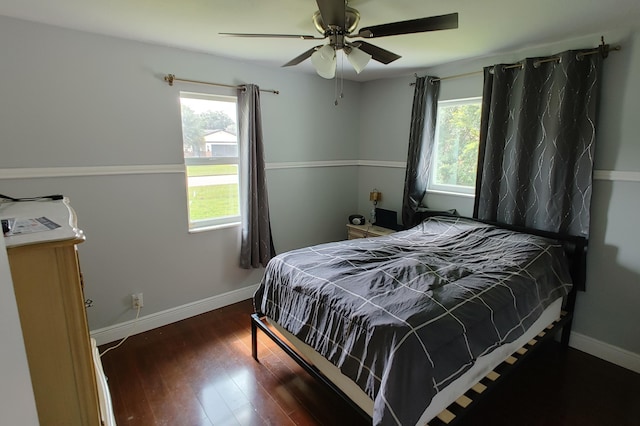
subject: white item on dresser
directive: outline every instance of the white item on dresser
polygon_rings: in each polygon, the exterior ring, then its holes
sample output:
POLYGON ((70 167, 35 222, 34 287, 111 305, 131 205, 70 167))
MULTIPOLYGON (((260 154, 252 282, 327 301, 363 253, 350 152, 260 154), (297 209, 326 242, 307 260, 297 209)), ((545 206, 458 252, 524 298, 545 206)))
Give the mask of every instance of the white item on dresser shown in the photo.
POLYGON ((100 406, 100 411, 102 423, 105 426, 115 426, 116 424, 115 419, 113 414, 112 403, 108 386, 107 378, 103 369, 99 352, 97 348, 96 341, 95 339, 91 338, 92 353, 98 389, 98 395, 100 406))

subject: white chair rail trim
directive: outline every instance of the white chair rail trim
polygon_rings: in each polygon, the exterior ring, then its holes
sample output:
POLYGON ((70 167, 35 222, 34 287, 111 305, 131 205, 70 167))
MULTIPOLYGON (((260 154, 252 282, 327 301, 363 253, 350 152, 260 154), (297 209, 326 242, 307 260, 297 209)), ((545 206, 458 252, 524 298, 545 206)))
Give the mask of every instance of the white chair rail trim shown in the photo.
POLYGON ((605 170, 594 170, 594 180, 620 181, 640 182, 640 172, 636 171, 627 171, 605 170))
POLYGON ((73 167, 14 168, 10 168, 0 169, 0 179, 50 178, 55 177, 105 176, 112 175, 151 174, 166 173, 184 173, 186 167, 182 164, 169 164, 165 165, 135 165, 113 166, 95 166, 73 167))
MULTIPOLYGON (((186 167, 182 164, 165 164, 161 165, 137 165, 103 166, 61 167, 21 168, 0 168, 0 180, 15 179, 96 176, 123 175, 150 174, 184 173, 186 167)), ((364 166, 369 167, 406 168, 406 162, 374 160, 329 160, 327 161, 283 162, 276 162, 266 163, 265 168, 269 170, 277 170, 299 168, 334 167, 341 167, 364 166)), ((594 170, 594 180, 640 182, 640 171, 594 170)))

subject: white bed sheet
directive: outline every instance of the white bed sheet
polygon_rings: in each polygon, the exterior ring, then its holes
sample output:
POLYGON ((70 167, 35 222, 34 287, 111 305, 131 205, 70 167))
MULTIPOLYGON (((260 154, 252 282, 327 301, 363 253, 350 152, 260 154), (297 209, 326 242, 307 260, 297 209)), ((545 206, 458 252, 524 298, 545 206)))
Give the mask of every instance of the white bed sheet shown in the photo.
MULTIPOLYGON (((559 298, 549 306, 527 331, 516 341, 504 345, 477 360, 473 367, 452 383, 436 394, 416 425, 424 425, 439 414, 503 361, 521 347, 531 340, 552 323, 559 318, 563 299, 559 298)), ((349 378, 341 373, 339 369, 319 354, 311 347, 303 342, 274 322, 267 319, 291 344, 294 348, 315 366, 361 408, 371 416, 373 412, 373 400, 349 378)))

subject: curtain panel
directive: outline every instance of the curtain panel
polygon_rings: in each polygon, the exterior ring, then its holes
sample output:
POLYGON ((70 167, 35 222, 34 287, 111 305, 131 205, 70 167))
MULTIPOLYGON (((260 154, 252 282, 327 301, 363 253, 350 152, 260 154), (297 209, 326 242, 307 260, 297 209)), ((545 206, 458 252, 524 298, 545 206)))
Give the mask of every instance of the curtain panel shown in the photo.
POLYGON ((588 237, 589 231, 590 207, 597 115, 602 57, 598 55, 580 55, 583 51, 567 51, 557 55, 560 59, 529 58, 523 61, 522 68, 504 64, 485 68, 479 154, 474 216, 481 219, 588 237))
POLYGON ((266 183, 260 104, 260 91, 257 85, 249 84, 238 90, 238 109, 239 113, 238 126, 240 182, 240 205, 242 226, 241 235, 240 266, 245 269, 256 268, 266 265, 271 258, 275 256, 275 251, 271 233, 268 198, 266 183))
POLYGON ((416 225, 420 219, 418 212, 427 208, 421 204, 425 196, 430 175, 431 161, 434 144, 440 81, 431 77, 417 77, 415 83, 411 118, 407 161, 402 208, 402 223, 406 229, 416 225))

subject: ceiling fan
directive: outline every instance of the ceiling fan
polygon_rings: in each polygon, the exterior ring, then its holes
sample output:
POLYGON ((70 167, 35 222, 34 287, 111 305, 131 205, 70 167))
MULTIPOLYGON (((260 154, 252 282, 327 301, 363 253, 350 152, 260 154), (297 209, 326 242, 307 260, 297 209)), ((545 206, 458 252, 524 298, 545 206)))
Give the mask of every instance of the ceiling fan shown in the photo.
POLYGON ((386 65, 402 57, 394 53, 361 40, 350 41, 350 39, 364 38, 365 39, 458 28, 458 13, 435 16, 383 24, 362 28, 355 32, 360 19, 360 13, 355 9, 348 6, 346 0, 316 0, 318 9, 313 15, 312 20, 321 37, 311 35, 275 34, 219 33, 223 35, 241 37, 294 38, 306 40, 322 40, 328 38, 330 43, 315 46, 283 65, 283 67, 296 65, 310 58, 319 75, 329 79, 335 77, 336 63, 336 54, 337 50, 343 50, 356 72, 360 74, 371 58, 386 65))

